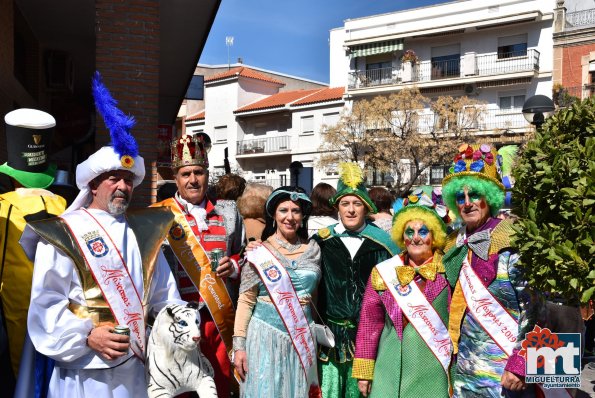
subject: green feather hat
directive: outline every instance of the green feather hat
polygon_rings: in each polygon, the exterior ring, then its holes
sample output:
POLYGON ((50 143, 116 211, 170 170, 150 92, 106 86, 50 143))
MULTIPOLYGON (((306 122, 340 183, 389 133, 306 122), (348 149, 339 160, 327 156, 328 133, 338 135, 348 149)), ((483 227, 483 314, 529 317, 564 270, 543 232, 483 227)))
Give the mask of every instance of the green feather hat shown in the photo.
POLYGON ((352 195, 359 197, 366 205, 370 213, 377 214, 377 208, 369 196, 366 188, 364 184, 363 172, 357 163, 351 162, 339 163, 340 177, 337 187, 337 193, 328 202, 334 207, 343 196, 352 195))

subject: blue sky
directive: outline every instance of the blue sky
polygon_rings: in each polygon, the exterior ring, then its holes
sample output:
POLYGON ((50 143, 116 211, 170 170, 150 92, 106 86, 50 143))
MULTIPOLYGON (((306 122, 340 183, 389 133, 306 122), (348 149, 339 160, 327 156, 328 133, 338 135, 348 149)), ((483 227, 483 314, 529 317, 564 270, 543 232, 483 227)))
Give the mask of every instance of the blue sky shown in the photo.
POLYGON ((242 0, 222 0, 222 2, 200 59, 201 64, 228 64, 228 55, 225 36, 234 36, 234 43, 229 52, 231 63, 235 63, 240 56, 245 64, 283 73, 323 82, 329 82, 329 56, 328 39, 330 30, 342 26, 345 19, 355 18, 439 3, 439 0, 416 0, 412 1, 394 0, 242 0))

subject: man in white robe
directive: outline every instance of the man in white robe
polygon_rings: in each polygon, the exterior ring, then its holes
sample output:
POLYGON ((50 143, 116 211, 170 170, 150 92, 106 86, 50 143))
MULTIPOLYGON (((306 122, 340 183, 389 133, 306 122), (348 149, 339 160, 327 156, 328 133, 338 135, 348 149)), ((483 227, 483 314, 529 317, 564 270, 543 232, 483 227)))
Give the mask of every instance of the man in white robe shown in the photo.
MULTIPOLYGON (((84 288, 79 269, 71 257, 59 248, 42 239, 37 246, 30 308, 28 318, 29 335, 36 349, 57 362, 50 381, 49 396, 62 397, 146 397, 146 386, 143 363, 129 347, 130 337, 112 333, 114 323, 84 316, 84 312, 93 312, 91 308, 101 301, 102 295, 84 288)), ((145 275, 138 240, 124 213, 134 186, 141 182, 145 167, 141 164, 137 173, 119 167, 114 170, 102 171, 108 163, 110 152, 117 156, 110 147, 104 147, 77 168, 77 183, 80 187, 79 170, 83 175, 93 162, 100 165, 100 174, 88 182, 89 189, 85 196, 92 198, 86 210, 101 225, 121 255, 139 297, 143 298, 146 311, 152 311, 155 315, 167 302, 181 302, 171 271, 162 253, 158 252, 151 284, 145 292, 145 275)), ((62 217, 69 226, 74 226, 75 216, 84 210, 72 208, 82 203, 77 199, 62 217)))
MULTIPOLYGON (((79 270, 72 258, 59 248, 42 239, 38 244, 35 259, 31 304, 28 317, 29 334, 36 349, 57 362, 50 381, 49 397, 142 397, 147 395, 143 363, 129 347, 130 337, 111 333, 115 324, 90 317, 85 318, 83 312, 93 312, 94 303, 101 301, 101 295, 83 288, 79 270)), ((138 240, 124 213, 134 186, 141 182, 144 169, 141 158, 134 163, 140 163, 138 173, 118 167, 114 170, 102 171, 109 163, 110 151, 116 156, 111 147, 104 147, 77 168, 77 183, 81 188, 79 173, 86 174, 93 162, 102 172, 88 183, 90 189, 81 191, 92 201, 85 209, 103 228, 121 255, 139 297, 143 298, 145 311, 152 311, 155 315, 167 302, 181 302, 171 271, 162 253, 158 252, 151 283, 146 292, 143 265, 138 240)), ((85 211, 75 207, 83 203, 77 200, 62 217, 66 223, 75 222, 77 213, 85 211)))

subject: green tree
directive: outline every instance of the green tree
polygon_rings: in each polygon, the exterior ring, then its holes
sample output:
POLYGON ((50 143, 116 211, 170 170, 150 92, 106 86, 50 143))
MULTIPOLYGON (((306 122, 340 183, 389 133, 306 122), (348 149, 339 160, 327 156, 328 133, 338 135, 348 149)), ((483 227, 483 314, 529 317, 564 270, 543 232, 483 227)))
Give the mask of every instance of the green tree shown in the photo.
POLYGON ((527 145, 516 165, 513 174, 516 180, 513 195, 516 203, 514 211, 520 218, 516 226, 515 240, 521 255, 521 264, 525 270, 530 284, 541 291, 559 294, 568 299, 579 299, 585 303, 592 297, 595 290, 594 239, 595 235, 593 210, 595 201, 595 98, 572 104, 569 108, 563 109, 549 119, 543 127, 527 145))

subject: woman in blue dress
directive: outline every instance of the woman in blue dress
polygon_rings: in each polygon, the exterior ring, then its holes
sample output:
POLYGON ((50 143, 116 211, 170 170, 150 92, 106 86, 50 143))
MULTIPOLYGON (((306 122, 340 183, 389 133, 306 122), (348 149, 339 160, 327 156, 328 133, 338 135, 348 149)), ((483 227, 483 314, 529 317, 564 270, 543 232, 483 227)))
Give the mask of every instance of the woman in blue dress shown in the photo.
MULTIPOLYGON (((281 397, 308 397, 311 390, 300 361, 285 326, 253 264, 249 263, 243 267, 234 330, 234 366, 242 379, 241 388, 241 396, 246 398, 281 397)), ((266 225, 262 235, 262 243, 279 261, 289 275, 309 325, 313 325, 310 302, 320 278, 320 248, 314 240, 308 243, 307 232, 307 221, 312 205, 304 190, 298 187, 281 187, 271 194, 266 203, 266 225)))

